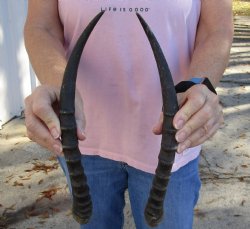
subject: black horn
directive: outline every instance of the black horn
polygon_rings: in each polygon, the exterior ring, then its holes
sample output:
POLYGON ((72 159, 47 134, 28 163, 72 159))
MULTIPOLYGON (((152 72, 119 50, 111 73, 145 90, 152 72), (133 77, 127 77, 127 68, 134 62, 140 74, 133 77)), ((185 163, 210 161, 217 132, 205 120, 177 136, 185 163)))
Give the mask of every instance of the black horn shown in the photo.
POLYGON ((162 219, 164 213, 163 209, 163 205, 167 188, 168 183, 170 178, 172 166, 174 162, 175 154, 178 144, 175 138, 176 130, 173 126, 173 119, 175 115, 178 110, 178 103, 172 76, 170 71, 166 60, 159 44, 157 40, 149 27, 142 17, 137 13, 137 16, 147 36, 154 54, 158 69, 160 78, 162 92, 163 106, 163 114, 164 116, 162 130, 162 136, 161 147, 160 152, 158 158, 158 163, 148 200, 146 207, 144 212, 145 218, 148 224, 153 227, 158 225, 162 219))
POLYGON ((65 71, 61 88, 60 95, 60 113, 59 117, 60 121, 62 135, 61 138, 63 147, 63 151, 67 165, 69 173, 72 189, 73 202, 72 211, 73 216, 76 221, 81 224, 86 224, 89 220, 91 216, 92 212, 92 203, 90 195, 86 177, 84 173, 84 170, 81 164, 81 155, 80 151, 78 147, 78 142, 76 125, 75 114, 75 92, 76 82, 78 67, 83 49, 92 31, 104 12, 104 11, 98 14, 89 24, 85 29, 77 41, 76 45, 73 49, 68 61, 65 71))

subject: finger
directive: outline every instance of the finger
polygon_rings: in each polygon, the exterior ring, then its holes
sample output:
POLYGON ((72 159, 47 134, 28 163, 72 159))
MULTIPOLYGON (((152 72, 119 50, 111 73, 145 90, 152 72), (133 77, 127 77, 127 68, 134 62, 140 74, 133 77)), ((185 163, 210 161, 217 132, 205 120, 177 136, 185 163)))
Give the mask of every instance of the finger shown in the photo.
POLYGON ((213 105, 208 103, 201 108, 201 110, 192 116, 186 123, 183 128, 177 131, 176 135, 176 139, 178 142, 182 142, 186 140, 190 135, 198 129, 202 127, 206 124, 209 123, 208 127, 206 128, 211 129, 214 124, 218 121, 220 120, 220 116, 223 116, 222 111, 220 105, 217 104, 213 105))
MULTIPOLYGON (((185 124, 197 111, 201 109, 205 103, 207 99, 207 93, 208 89, 206 89, 206 86, 202 85, 195 85, 186 92, 184 94, 186 95, 182 95, 186 98, 186 101, 180 109, 176 114, 173 121, 174 127, 177 129, 181 129, 185 124)), ((184 98, 181 99, 184 100, 184 98)))
POLYGON ((186 99, 185 93, 177 93, 177 97, 179 108, 181 108, 186 101, 187 97, 186 99))
POLYGON ((48 87, 44 88, 43 86, 43 89, 38 88, 36 92, 34 95, 33 101, 37 101, 32 104, 32 108, 31 108, 33 112, 48 128, 50 132, 54 139, 56 139, 60 137, 61 133, 60 128, 60 124, 59 119, 57 115, 53 109, 52 105, 58 98, 57 91, 53 88, 48 87))
MULTIPOLYGON (((154 134, 158 135, 162 134, 163 117, 163 112, 162 111, 158 122, 155 126, 154 126, 152 131, 153 131, 154 134)), ((177 96, 179 107, 180 105, 180 108, 185 101, 185 97, 184 99, 183 93, 178 93, 177 96)))
POLYGON ((178 153, 182 153, 185 150, 191 147, 194 147, 199 145, 203 143, 214 135, 221 125, 221 123, 217 122, 216 123, 211 129, 207 129, 205 125, 203 128, 200 128, 193 133, 190 137, 183 142, 178 145, 177 151, 178 153))
POLYGON ((86 135, 84 131, 84 127, 83 122, 82 120, 76 120, 77 130, 77 135, 78 139, 82 141, 86 139, 86 135))
POLYGON ((58 140, 60 139, 54 139, 51 135, 49 131, 39 119, 32 115, 29 115, 25 117, 25 122, 27 129, 27 134, 29 138, 37 143, 42 146, 46 148, 57 155, 60 156, 62 155, 62 146, 60 141, 58 140))
POLYGON ((27 130, 27 134, 30 139, 34 141, 53 152, 59 155, 61 154, 62 150, 61 142, 53 137, 49 131, 49 130, 39 118, 35 116, 32 109, 33 107, 34 96, 36 95, 37 91, 35 91, 32 95, 28 96, 25 100, 25 123, 27 130))
POLYGON ((162 134, 162 130, 163 118, 163 113, 161 112, 159 119, 157 123, 153 128, 153 130, 152 130, 154 134, 158 135, 162 134))

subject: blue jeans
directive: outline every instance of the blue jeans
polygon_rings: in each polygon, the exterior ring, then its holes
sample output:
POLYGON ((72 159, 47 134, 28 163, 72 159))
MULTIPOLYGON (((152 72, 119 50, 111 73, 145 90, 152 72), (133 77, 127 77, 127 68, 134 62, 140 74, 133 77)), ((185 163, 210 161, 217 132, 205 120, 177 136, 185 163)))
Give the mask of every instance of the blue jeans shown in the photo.
MULTIPOLYGON (((132 212, 137 229, 146 229, 150 228, 146 223, 144 217, 144 210, 152 183, 153 175, 139 170, 132 167, 123 162, 119 162, 107 159, 97 156, 82 156, 82 162, 88 182, 93 203, 93 214, 88 224, 80 226, 83 229, 122 229, 124 220, 123 209, 125 205, 124 192, 128 189, 132 212)), ((177 171, 172 173, 171 178, 169 182, 165 201, 164 216, 163 220, 159 226, 154 228, 161 229, 191 229, 193 222, 193 209, 197 202, 201 183, 199 178, 198 165, 198 157, 177 171)), ((59 161, 67 178, 68 183, 70 187, 68 172, 64 158, 60 156, 59 161)))

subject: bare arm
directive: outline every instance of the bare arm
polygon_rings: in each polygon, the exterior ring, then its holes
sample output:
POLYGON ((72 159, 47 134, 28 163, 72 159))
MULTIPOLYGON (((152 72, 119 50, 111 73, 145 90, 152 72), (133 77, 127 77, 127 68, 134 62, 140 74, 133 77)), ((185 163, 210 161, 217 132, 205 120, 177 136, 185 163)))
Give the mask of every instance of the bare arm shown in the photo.
MULTIPOLYGON (((38 78, 42 85, 34 90, 32 94, 25 99, 25 121, 29 138, 53 152, 59 155, 62 153, 62 146, 59 140, 60 132, 60 125, 58 117, 53 107, 55 108, 59 99, 59 93, 66 64, 65 51, 63 45, 64 44, 63 29, 59 18, 58 11, 58 0, 29 0, 28 9, 28 13, 24 30, 25 45, 32 65, 38 78)), ((82 101, 78 93, 76 96, 76 110, 75 114, 76 118, 78 135, 79 141, 84 139, 83 131, 85 124, 82 101)))
POLYGON ((25 25, 24 32, 25 43, 29 56, 31 62, 37 76, 41 83, 49 85, 60 86, 61 84, 63 73, 66 65, 65 52, 63 45, 64 41, 63 34, 63 29, 59 19, 58 10, 58 0, 45 0, 41 1, 33 0, 29 0, 28 5, 28 13, 25 25))
MULTIPOLYGON (((201 15, 198 27, 195 45, 189 71, 189 77, 208 77, 215 88, 217 86, 227 65, 233 36, 232 9, 232 0, 201 0, 201 15)), ((184 93, 179 94, 178 98, 180 107, 180 109, 175 116, 173 123, 177 130, 176 138, 179 143, 178 148, 178 152, 181 152, 190 147, 193 147, 203 143, 213 135, 224 121, 223 116, 222 109, 220 105, 218 96, 213 93, 204 85, 195 85, 184 93)), ((161 134, 161 129, 162 117, 160 121, 153 130, 155 134, 161 134)))
POLYGON ((214 86, 217 86, 227 65, 229 57, 230 49, 232 43, 233 35, 233 27, 232 4, 232 0, 201 0, 201 15, 200 19, 196 38, 195 47, 190 67, 189 76, 208 77, 214 86))

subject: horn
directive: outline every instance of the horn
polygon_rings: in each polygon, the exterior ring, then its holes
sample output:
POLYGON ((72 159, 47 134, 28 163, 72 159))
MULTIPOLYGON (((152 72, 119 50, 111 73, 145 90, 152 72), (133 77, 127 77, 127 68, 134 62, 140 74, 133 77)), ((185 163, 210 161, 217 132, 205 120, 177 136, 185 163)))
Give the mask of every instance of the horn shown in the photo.
POLYGON ((172 76, 170 71, 166 60, 159 44, 156 38, 150 28, 140 14, 137 13, 137 16, 145 32, 150 44, 157 64, 160 80, 162 93, 163 107, 163 113, 164 117, 163 121, 161 146, 158 158, 158 163, 153 180, 152 185, 147 203, 145 209, 144 214, 146 221, 150 226, 154 227, 158 225, 161 221, 164 213, 163 206, 168 183, 170 178, 172 166, 174 162, 175 154, 178 144, 175 138, 176 130, 173 126, 173 119, 175 115, 178 110, 178 103, 172 76))
POLYGON ((62 134, 61 137, 63 147, 63 151, 69 173, 72 190, 73 201, 72 212, 74 218, 78 223, 82 224, 86 224, 89 220, 91 216, 92 212, 92 203, 90 195, 86 177, 84 173, 84 169, 81 164, 81 155, 80 151, 78 147, 78 143, 76 123, 75 116, 75 92, 77 73, 78 68, 82 52, 85 45, 92 31, 104 12, 103 10, 91 21, 80 36, 69 58, 64 74, 63 81, 61 87, 59 105, 60 103, 60 112, 59 116, 62 134))

